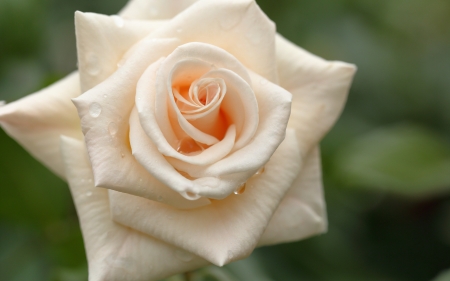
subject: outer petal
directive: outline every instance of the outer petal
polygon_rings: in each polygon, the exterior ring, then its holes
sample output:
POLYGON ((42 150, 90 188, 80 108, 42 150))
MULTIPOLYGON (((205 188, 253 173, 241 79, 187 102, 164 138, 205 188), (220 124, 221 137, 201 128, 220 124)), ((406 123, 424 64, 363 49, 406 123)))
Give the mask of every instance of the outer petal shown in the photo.
POLYGON ((178 40, 170 39, 148 40, 144 39, 139 44, 132 56, 111 76, 95 87, 74 100, 80 117, 82 121, 82 127, 94 173, 96 186, 104 187, 153 199, 158 201, 158 196, 163 196, 166 203, 182 208, 195 207, 210 203, 207 199, 191 201, 185 199, 156 180, 139 164, 131 154, 128 138, 129 124, 128 126, 129 117, 134 106, 135 88, 138 80, 148 65, 171 52, 179 44, 178 40))
POLYGON ((89 281, 140 281, 158 280, 180 272, 188 271, 206 265, 206 261, 170 245, 146 235, 115 223, 111 219, 107 189, 95 188, 92 183, 93 176, 83 141, 62 137, 61 144, 65 168, 69 184, 77 210, 83 234, 89 266, 89 281))
POLYGON ((165 19, 169 19, 175 16, 179 13, 198 0, 130 0, 120 13, 124 18, 146 20, 165 19))
POLYGON ((269 80, 276 83, 277 79, 275 48, 275 27, 274 23, 270 21, 253 0, 217 0, 213 1, 209 0, 200 0, 181 13, 166 24, 151 34, 151 38, 179 38, 183 43, 194 42, 201 42, 211 44, 226 50, 235 57, 248 68, 269 80))
POLYGON ((300 173, 289 190, 276 211, 264 233, 259 243, 259 246, 295 241, 303 239, 313 235, 325 232, 327 228, 327 222, 324 197, 323 196, 322 178, 319 148, 315 147, 310 153, 300 173))
POLYGON ((276 40, 277 52, 277 63, 279 75, 279 84, 284 88, 293 94, 291 114, 288 127, 296 129, 302 156, 305 157, 311 148, 318 143, 322 137, 326 134, 336 121, 342 110, 356 69, 354 65, 342 62, 328 62, 305 51, 277 34, 276 40))
POLYGON ((106 79, 118 68, 118 64, 127 51, 137 42, 163 24, 163 21, 147 21, 125 20, 116 15, 112 16, 108 16, 92 13, 84 13, 76 11, 75 16, 76 33, 77 41, 78 63, 80 74, 81 91, 84 92, 90 89, 106 79))
POLYGON ((211 205, 190 210, 179 210, 166 205, 126 194, 110 191, 110 196, 113 219, 118 222, 189 251, 219 266, 248 256, 257 244, 275 210, 296 177, 300 169, 300 161, 295 134, 291 129, 287 134, 286 139, 279 147, 265 167, 265 172, 250 179, 247 183, 245 192, 240 195, 232 195, 223 200, 213 201, 211 205), (129 208, 133 205, 137 208, 129 208))
POLYGON ((80 94, 79 85, 79 78, 77 74, 73 73, 56 83, 40 91, 15 102, 0 107, 0 124, 6 132, 26 149, 37 159, 59 176, 64 178, 64 171, 61 160, 59 146, 59 138, 62 134, 76 138, 82 138, 81 130, 76 110, 70 99, 76 97, 80 94))

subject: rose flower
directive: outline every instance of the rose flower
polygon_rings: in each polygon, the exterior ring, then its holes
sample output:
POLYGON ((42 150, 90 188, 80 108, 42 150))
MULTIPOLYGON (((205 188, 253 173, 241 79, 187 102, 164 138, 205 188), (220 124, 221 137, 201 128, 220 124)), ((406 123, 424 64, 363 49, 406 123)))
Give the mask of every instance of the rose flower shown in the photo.
POLYGON ((155 280, 211 263, 220 266, 246 257, 258 246, 298 240, 325 231, 327 226, 322 190, 318 143, 335 122, 343 107, 355 69, 353 65, 341 62, 329 62, 308 53, 276 34, 275 26, 252 0, 177 0, 133 0, 118 15, 110 16, 77 12, 75 16, 79 70, 51 86, 18 101, 0 107, 0 122, 3 129, 20 143, 35 157, 68 182, 77 208, 85 243, 91 281, 155 280))

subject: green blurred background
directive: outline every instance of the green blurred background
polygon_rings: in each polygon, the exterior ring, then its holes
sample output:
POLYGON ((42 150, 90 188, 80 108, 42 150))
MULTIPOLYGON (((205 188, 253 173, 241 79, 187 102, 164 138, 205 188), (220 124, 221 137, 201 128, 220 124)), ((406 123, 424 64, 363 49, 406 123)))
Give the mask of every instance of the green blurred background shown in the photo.
MULTIPOLYGON (((292 281, 329 281, 397 281, 450 280, 450 247, 450 0, 259 0, 260 6, 277 25, 278 31, 293 42, 318 55, 330 60, 342 60, 356 64, 359 68, 344 112, 335 127, 322 142, 324 181, 329 218, 329 232, 324 235, 295 243, 257 249, 249 259, 232 264, 222 269, 210 267, 192 274, 191 280, 292 281)), ((78 281, 87 280, 87 269, 83 243, 74 207, 66 184, 43 167, 0 129, 0 280, 15 281, 78 281)), ((54 82, 76 68, 76 57, 73 15, 75 10, 114 14, 125 4, 126 0, 0 0, 0 100, 13 101, 54 82)), ((171 280, 183 280, 181 275, 171 280)))

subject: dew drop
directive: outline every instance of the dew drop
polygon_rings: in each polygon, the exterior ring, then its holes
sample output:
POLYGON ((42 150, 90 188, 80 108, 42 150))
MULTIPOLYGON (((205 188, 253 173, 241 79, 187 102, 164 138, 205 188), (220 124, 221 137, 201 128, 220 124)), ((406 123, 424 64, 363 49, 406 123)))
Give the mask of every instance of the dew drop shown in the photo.
POLYGON ((264 173, 265 169, 265 167, 263 167, 259 169, 255 174, 255 175, 259 175, 263 173, 264 173))
POLYGON ((98 74, 100 72, 98 56, 93 53, 91 53, 87 55, 86 59, 86 63, 87 71, 90 75, 94 76, 98 74))
POLYGON ((239 195, 244 193, 245 192, 246 184, 247 183, 244 183, 240 185, 236 190, 235 192, 234 190, 234 194, 239 195))
POLYGON ((122 210, 119 206, 115 206, 114 205, 113 210, 114 215, 120 215, 122 214, 122 210))
POLYGON ((191 261, 192 260, 194 256, 193 254, 183 250, 177 249, 175 252, 175 256, 182 261, 187 262, 191 261))
POLYGON ((118 125, 116 123, 112 122, 108 125, 108 130, 111 136, 115 136, 117 134, 118 130, 118 125))
POLYGON ((89 108, 89 112, 91 116, 95 118, 99 116, 101 113, 102 109, 101 105, 95 102, 91 104, 89 108))
POLYGON ((125 155, 122 151, 121 153, 121 158, 124 158, 125 156, 125 155))
POLYGON ((105 95, 103 95, 104 98, 108 98, 107 97, 106 93, 105 95))
POLYGON ((162 202, 164 200, 162 196, 160 194, 157 198, 157 201, 162 202))
POLYGON ((121 17, 117 15, 114 15, 110 17, 113 19, 113 20, 116 26, 120 28, 124 26, 124 21, 121 17))
POLYGON ((196 200, 200 198, 201 196, 190 191, 186 191, 186 192, 180 194, 184 197, 189 200, 196 200))
POLYGON ((92 191, 91 193, 90 191, 86 193, 86 196, 90 197, 91 195, 92 197, 92 191))

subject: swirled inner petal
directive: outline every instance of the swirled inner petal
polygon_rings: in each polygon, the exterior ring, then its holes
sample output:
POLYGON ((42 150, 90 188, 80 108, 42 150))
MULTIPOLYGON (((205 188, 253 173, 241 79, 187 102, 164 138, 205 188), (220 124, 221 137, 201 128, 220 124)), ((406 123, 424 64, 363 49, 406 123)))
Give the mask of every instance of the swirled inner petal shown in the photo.
MULTIPOLYGON (((138 160, 141 165, 147 169, 147 171, 164 184, 183 195, 187 193, 192 193, 196 196, 195 192, 193 191, 199 189, 199 183, 188 179, 175 169, 157 149, 155 145, 147 135, 139 124, 139 117, 136 110, 131 113, 130 126, 130 141, 134 157, 138 160)), ((212 162, 224 156, 223 154, 230 152, 233 142, 234 144, 235 131, 233 126, 231 126, 224 140, 215 145, 210 147, 199 155, 191 156, 182 155, 185 159, 195 163, 212 162), (230 147, 222 148, 221 145, 226 145, 231 143, 230 147)), ((188 196, 188 199, 192 199, 192 196, 188 196)), ((207 200, 205 197, 200 200, 207 200)))
POLYGON ((141 198, 116 192, 110 194, 112 208, 121 208, 122 212, 113 214, 114 221, 135 229, 193 253, 219 266, 248 256, 257 244, 264 230, 282 198, 293 182, 300 170, 300 160, 294 131, 289 131, 284 142, 280 146, 266 165, 265 172, 247 181, 246 191, 240 195, 233 195, 223 200, 213 201, 211 205, 186 211, 182 211, 141 198), (126 208, 134 205, 136 209, 126 208))
POLYGON ((209 177, 218 178, 215 185, 202 185, 200 189, 195 191, 201 195, 210 198, 224 198, 234 192, 239 185, 247 179, 269 160, 272 155, 285 136, 286 128, 290 112, 291 98, 291 94, 282 88, 268 81, 264 78, 254 73, 250 72, 252 75, 252 80, 255 81, 253 88, 258 103, 259 113, 259 124, 254 136, 248 144, 219 161, 207 166, 197 166, 175 159, 167 159, 176 169, 189 173, 192 177, 201 178, 209 177), (237 177, 241 182, 235 181, 237 177))
POLYGON ((139 44, 132 56, 111 76, 106 80, 77 98, 73 100, 78 110, 82 123, 82 127, 94 173, 96 186, 112 189, 148 198, 157 201, 161 196, 164 202, 180 208, 196 207, 210 203, 205 199, 190 202, 171 189, 160 183, 146 171, 132 155, 128 137, 129 125, 128 117, 134 105, 135 88, 138 80, 146 68, 159 58, 168 54, 178 45, 178 41, 173 39, 149 40, 144 39, 139 44))

